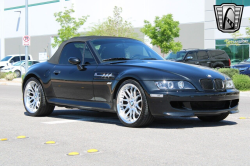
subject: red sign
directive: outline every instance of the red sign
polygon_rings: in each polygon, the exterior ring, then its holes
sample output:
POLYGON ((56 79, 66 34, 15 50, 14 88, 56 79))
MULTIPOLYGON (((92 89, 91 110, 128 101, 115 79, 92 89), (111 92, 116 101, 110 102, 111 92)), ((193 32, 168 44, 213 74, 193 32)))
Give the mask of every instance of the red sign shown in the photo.
POLYGON ((22 40, 23 42, 23 46, 30 46, 30 36, 26 35, 25 36, 24 35, 22 40))

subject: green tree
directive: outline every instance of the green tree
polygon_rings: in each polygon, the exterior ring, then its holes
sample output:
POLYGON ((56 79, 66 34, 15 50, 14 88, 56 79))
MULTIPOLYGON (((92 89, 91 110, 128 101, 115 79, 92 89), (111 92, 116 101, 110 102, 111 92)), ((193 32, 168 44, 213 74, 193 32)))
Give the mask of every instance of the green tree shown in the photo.
POLYGON ((152 44, 160 47, 162 52, 164 53, 168 53, 170 51, 176 52, 182 49, 182 45, 181 42, 176 42, 175 43, 174 38, 179 37, 179 32, 180 28, 177 26, 179 26, 179 22, 178 21, 174 21, 173 18, 172 14, 167 14, 169 15, 163 15, 162 18, 156 16, 154 22, 154 27, 149 21, 145 20, 144 21, 144 26, 141 30, 141 32, 142 32, 146 35, 152 40, 151 43, 152 44))
POLYGON ((54 13, 55 18, 56 16, 56 21, 60 24, 61 28, 58 31, 58 37, 54 37, 54 43, 52 43, 52 47, 55 48, 55 47, 60 45, 63 42, 73 37, 81 36, 79 35, 81 34, 77 32, 80 27, 84 24, 89 16, 82 16, 82 17, 77 19, 71 16, 75 11, 73 8, 73 4, 72 7, 69 9, 68 10, 65 6, 65 10, 57 13, 54 13))
POLYGON ((109 16, 104 22, 96 24, 93 26, 92 26, 90 31, 88 32, 87 33, 88 36, 94 35, 99 36, 109 36, 126 37, 138 39, 138 35, 135 33, 131 22, 124 20, 121 15, 122 11, 122 8, 120 7, 115 6, 113 12, 113 17, 109 16))

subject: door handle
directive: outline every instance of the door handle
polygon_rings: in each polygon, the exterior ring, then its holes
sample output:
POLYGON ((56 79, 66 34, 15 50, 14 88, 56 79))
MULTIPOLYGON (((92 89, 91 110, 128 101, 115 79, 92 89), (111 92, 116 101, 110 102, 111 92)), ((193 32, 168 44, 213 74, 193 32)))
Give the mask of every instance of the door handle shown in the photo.
POLYGON ((199 62, 195 62, 195 64, 199 64, 199 62))
POLYGON ((212 62, 208 62, 206 63, 210 63, 212 62))
POLYGON ((60 71, 59 70, 55 70, 53 73, 56 75, 60 74, 60 71))

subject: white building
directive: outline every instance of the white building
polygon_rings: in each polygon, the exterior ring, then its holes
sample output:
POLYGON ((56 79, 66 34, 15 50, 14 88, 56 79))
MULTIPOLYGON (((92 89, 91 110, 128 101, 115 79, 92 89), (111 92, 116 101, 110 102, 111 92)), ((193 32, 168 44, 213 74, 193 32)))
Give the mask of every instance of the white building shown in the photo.
MULTIPOLYGON (((122 14, 123 18, 131 22, 141 37, 146 38, 140 31, 144 24, 144 19, 153 22, 155 17, 173 13, 174 19, 180 22, 180 36, 177 40, 181 41, 184 48, 224 48, 223 43, 224 39, 231 38, 230 34, 223 33, 218 30, 216 25, 213 5, 218 4, 231 2, 238 4, 245 4, 242 20, 240 32, 245 35, 245 27, 249 26, 250 8, 250 0, 166 0, 104 0, 94 0, 90 1, 80 0, 29 0, 29 34, 31 37, 31 45, 29 48, 29 52, 33 57, 35 59, 39 60, 39 53, 47 51, 49 56, 51 56, 55 50, 51 48, 51 42, 53 42, 53 36, 56 36, 59 25, 55 20, 54 13, 60 11, 64 10, 64 6, 70 8, 73 3, 75 11, 75 17, 85 16, 88 15, 90 16, 80 31, 84 32, 88 30, 90 26, 103 20, 109 16, 112 16, 114 6, 122 7, 123 11, 122 14)), ((25 53, 24 48, 22 45, 22 37, 25 33, 25 0, 0 0, 0 39, 5 45, 4 54, 3 51, 3 43, 1 49, 2 57, 11 54, 25 53), (21 19, 18 32, 16 30, 19 13, 14 11, 21 11, 21 19)), ((231 58, 238 57, 238 53, 239 49, 244 50, 244 58, 249 57, 249 44, 246 43, 241 46, 230 46, 231 52, 229 52, 231 58)), ((146 44, 149 40, 145 40, 146 44)), ((156 50, 160 53, 155 46, 156 50)))

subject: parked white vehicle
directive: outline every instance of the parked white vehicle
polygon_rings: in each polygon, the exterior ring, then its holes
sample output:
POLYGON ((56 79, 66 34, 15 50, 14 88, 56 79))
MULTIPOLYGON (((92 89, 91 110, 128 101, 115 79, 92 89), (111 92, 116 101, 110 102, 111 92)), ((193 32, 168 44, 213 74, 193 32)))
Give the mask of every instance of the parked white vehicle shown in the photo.
MULTIPOLYGON (((1 72, 14 72, 16 75, 16 77, 19 77, 23 74, 25 74, 25 61, 18 61, 20 62, 16 62, 14 65, 10 66, 6 66, 1 69, 1 72)), ((29 67, 37 63, 39 63, 39 61, 35 61, 31 60, 32 61, 28 61, 28 67, 29 67)))
MULTIPOLYGON (((20 55, 16 54, 17 55, 9 55, 3 58, 0 62, 0 69, 7 66, 11 66, 15 63, 19 61, 25 60, 25 56, 24 54, 20 55)), ((30 54, 28 57, 28 60, 33 60, 32 56, 30 54)))

